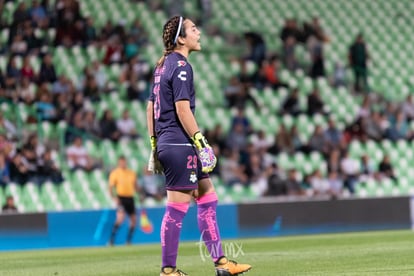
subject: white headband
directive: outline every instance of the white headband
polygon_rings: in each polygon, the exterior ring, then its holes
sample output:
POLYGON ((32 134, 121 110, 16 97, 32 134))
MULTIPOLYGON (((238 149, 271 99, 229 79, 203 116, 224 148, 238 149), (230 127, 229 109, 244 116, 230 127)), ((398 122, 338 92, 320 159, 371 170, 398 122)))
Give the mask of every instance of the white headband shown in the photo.
POLYGON ((178 37, 181 31, 183 21, 183 17, 181 16, 180 15, 179 23, 176 35, 174 41, 174 45, 176 44, 178 37))

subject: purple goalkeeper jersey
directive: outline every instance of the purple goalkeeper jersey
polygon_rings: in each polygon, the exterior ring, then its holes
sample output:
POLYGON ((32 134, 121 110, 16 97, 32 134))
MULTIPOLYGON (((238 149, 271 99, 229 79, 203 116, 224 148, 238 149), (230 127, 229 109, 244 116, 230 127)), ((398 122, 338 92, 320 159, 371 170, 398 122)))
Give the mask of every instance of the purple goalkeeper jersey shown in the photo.
POLYGON ((152 90, 149 98, 154 104, 155 133, 157 138, 157 144, 177 144, 190 143, 191 141, 181 124, 176 113, 175 102, 182 100, 188 100, 193 114, 195 110, 195 92, 193 80, 193 71, 191 66, 187 61, 185 57, 178 53, 174 52, 166 56, 163 66, 155 69, 152 90))

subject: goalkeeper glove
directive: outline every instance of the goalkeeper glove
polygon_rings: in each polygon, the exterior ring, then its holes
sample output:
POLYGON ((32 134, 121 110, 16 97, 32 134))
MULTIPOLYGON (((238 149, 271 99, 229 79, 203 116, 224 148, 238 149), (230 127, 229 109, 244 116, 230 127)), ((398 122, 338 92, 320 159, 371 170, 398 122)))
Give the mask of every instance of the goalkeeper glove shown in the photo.
POLYGON ((193 135, 192 140, 198 151, 198 155, 201 163, 202 165, 202 172, 207 173, 211 172, 215 167, 217 162, 216 155, 215 157, 214 152, 212 148, 208 143, 205 137, 198 131, 193 135))
POLYGON ((150 139, 151 146, 151 150, 150 157, 148 163, 148 170, 154 173, 155 174, 162 174, 163 172, 163 167, 159 160, 158 161, 157 150, 157 143, 156 138, 155 136, 151 136, 150 139))

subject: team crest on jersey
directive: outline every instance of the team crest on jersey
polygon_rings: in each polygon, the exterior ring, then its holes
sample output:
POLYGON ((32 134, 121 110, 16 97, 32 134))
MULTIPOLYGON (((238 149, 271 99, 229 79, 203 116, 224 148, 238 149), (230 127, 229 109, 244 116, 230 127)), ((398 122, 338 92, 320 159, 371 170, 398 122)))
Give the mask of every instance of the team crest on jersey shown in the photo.
POLYGON ((190 176, 189 180, 193 183, 197 182, 198 178, 197 180, 197 176, 195 172, 193 170, 190 175, 190 176))
POLYGON ((186 65, 186 62, 183 60, 178 60, 177 63, 178 67, 182 67, 186 65))

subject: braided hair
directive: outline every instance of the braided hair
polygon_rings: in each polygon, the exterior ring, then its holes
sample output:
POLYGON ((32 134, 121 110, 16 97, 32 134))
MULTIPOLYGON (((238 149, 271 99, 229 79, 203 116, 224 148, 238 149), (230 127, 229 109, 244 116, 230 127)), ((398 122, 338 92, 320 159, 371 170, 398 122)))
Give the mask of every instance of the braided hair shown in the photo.
POLYGON ((183 21, 184 23, 185 18, 180 16, 175 16, 171 18, 170 18, 165 24, 163 28, 163 35, 162 35, 164 46, 165 47, 163 56, 161 57, 157 63, 157 67, 163 65, 166 56, 173 52, 177 44, 178 35, 179 36, 185 37, 185 31, 183 21))

